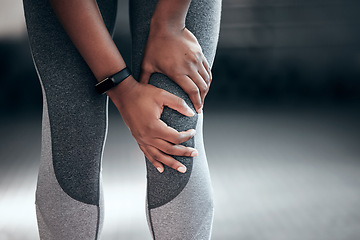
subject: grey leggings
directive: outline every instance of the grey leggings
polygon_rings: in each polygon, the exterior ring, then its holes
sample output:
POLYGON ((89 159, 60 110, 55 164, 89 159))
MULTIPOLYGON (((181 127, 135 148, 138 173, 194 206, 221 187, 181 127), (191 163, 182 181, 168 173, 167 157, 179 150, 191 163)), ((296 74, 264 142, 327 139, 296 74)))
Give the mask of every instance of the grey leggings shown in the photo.
MULTIPOLYGON (((48 1, 42 0, 23 1, 30 44, 33 58, 41 84, 43 97, 42 150, 36 195, 36 208, 40 238, 44 240, 99 239, 103 216, 103 203, 101 185, 101 163, 107 128, 107 111, 108 97, 95 93, 94 86, 96 80, 58 21, 48 1)), ((170 108, 165 108, 161 118, 169 125, 180 131, 194 128, 198 131, 194 138, 187 141, 184 145, 195 147, 199 152, 198 157, 174 157, 187 166, 188 171, 184 174, 167 167, 161 175, 151 164, 146 158, 147 172, 147 197, 146 201, 148 222, 153 239, 160 240, 178 239, 185 240, 195 240, 210 239, 213 214, 212 190, 202 136, 202 113, 188 119, 170 108)), ((186 26, 197 38, 208 61, 212 65, 218 40, 221 0, 193 0, 186 19, 186 26)), ((157 0, 131 0, 130 5, 131 28, 132 34, 132 68, 135 79, 139 76, 140 66, 147 37, 151 15, 156 5, 157 0)), ((183 98, 192 107, 191 101, 181 88, 165 76, 160 74, 152 74, 150 83, 183 98)), ((109 32, 113 32, 117 6, 117 0, 97 0, 98 4, 109 32)))

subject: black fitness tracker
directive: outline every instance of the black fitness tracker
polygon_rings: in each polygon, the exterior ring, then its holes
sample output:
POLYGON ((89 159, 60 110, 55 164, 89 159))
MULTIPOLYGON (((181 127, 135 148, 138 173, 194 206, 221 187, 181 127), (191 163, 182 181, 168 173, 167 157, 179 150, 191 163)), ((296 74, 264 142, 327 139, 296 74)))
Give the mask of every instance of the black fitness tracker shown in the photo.
POLYGON ((96 91, 100 94, 102 94, 119 84, 129 76, 131 75, 131 71, 130 70, 128 67, 126 67, 117 73, 111 76, 106 78, 100 82, 95 85, 95 87, 96 91))

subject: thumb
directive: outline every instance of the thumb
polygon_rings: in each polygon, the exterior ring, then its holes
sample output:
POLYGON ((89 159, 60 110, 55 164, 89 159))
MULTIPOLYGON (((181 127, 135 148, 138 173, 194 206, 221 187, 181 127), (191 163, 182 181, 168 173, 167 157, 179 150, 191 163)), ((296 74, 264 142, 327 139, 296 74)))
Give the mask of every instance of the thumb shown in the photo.
POLYGON ((142 70, 139 77, 139 82, 145 84, 147 84, 149 81, 149 79, 151 75, 151 73, 146 71, 142 70))
POLYGON ((187 104, 183 99, 179 97, 164 90, 163 93, 165 93, 161 95, 163 99, 162 100, 164 105, 168 106, 168 107, 173 109, 186 116, 190 117, 194 116, 195 113, 194 112, 187 104))

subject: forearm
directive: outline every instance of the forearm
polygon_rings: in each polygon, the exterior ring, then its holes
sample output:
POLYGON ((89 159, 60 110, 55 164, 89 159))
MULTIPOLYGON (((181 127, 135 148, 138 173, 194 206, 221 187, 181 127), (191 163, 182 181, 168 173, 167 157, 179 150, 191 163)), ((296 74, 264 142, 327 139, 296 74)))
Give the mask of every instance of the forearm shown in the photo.
POLYGON ((98 81, 99 81, 123 69, 126 65, 122 57, 112 39, 105 25, 95 0, 50 0, 52 6, 57 16, 68 35, 92 71, 98 81))
POLYGON ((169 28, 183 29, 185 26, 185 20, 190 4, 191 0, 159 0, 154 11, 151 22, 152 25, 160 28, 167 27, 165 28, 171 27, 169 28))

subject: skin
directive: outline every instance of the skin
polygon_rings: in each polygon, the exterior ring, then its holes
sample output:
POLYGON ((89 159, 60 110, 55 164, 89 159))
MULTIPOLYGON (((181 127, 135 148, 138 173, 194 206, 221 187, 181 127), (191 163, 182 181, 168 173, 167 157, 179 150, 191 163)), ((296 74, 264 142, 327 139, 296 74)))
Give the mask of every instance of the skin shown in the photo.
MULTIPOLYGON (((160 118, 164 106, 168 106, 186 116, 190 117, 195 114, 184 100, 166 91, 147 84, 148 79, 152 73, 157 72, 164 73, 180 85, 189 95, 197 112, 201 112, 202 104, 211 81, 211 72, 208 64, 195 37, 185 27, 185 17, 191 0, 159 0, 151 22, 150 32, 142 65, 141 82, 136 81, 131 75, 120 84, 110 90, 106 93, 114 103, 139 146, 149 160, 160 172, 164 171, 163 164, 182 172, 186 172, 186 167, 169 155, 195 157, 198 153, 196 149, 180 145, 180 143, 187 141, 195 135, 195 129, 190 129, 183 132, 179 132, 165 124, 160 118), (179 66, 175 70, 173 66, 179 66)), ((106 28, 95 0, 50 0, 52 6, 63 27, 97 79, 99 81, 125 68, 126 64, 106 28)))
POLYGON ((159 0, 151 20, 150 31, 148 38, 142 63, 142 72, 139 80, 143 83, 147 83, 152 73, 157 72, 162 73, 167 76, 179 85, 189 96, 197 112, 201 113, 205 97, 208 92, 212 78, 211 70, 209 64, 203 54, 200 46, 196 38, 185 26, 185 18, 190 4, 190 0, 159 0))

